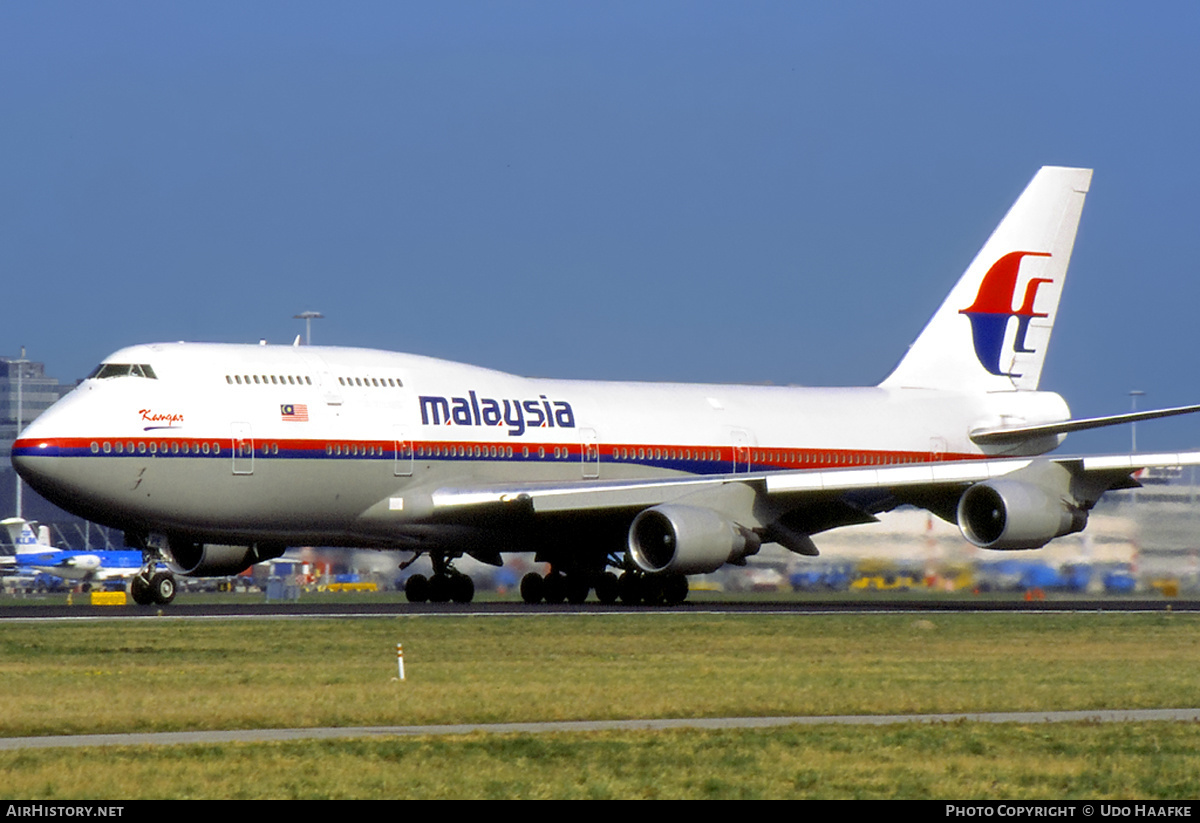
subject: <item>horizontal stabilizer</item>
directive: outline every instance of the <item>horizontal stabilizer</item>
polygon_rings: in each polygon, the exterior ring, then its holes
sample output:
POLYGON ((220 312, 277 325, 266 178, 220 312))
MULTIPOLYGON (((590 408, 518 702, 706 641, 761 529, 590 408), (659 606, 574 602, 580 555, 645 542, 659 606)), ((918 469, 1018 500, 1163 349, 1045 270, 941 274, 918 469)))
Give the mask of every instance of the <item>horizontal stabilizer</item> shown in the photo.
POLYGON ((1022 442, 1044 436, 1063 434, 1097 428, 1193 413, 1200 411, 1200 404, 1187 406, 1082 419, 1067 420, 1054 423, 1020 426, 988 428, 972 430, 969 435, 972 441, 981 446, 1007 445, 1022 442))

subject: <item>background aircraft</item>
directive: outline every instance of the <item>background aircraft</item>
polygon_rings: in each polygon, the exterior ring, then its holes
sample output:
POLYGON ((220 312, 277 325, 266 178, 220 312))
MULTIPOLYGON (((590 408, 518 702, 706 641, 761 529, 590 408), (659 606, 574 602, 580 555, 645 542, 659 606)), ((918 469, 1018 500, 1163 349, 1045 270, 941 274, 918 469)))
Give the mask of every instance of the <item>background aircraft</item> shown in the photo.
POLYGON ((39 527, 19 517, 11 517, 0 522, 7 529, 15 549, 11 570, 11 574, 39 573, 83 584, 85 592, 95 585, 105 584, 115 581, 130 581, 131 591, 136 591, 143 604, 154 602, 164 605, 173 601, 175 593, 175 582, 172 574, 165 570, 156 570, 147 581, 134 582, 143 564, 141 551, 102 550, 82 551, 57 549, 51 545, 48 526, 39 527))

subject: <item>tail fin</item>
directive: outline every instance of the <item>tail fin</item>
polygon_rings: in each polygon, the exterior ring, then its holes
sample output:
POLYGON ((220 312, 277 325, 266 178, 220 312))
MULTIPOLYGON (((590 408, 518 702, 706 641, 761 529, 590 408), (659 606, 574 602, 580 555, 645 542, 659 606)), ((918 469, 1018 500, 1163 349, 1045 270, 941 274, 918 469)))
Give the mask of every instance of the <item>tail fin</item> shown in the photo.
POLYGON ((15 546, 16 555, 35 553, 39 553, 49 548, 49 529, 44 526, 40 527, 39 532, 35 533, 34 528, 37 524, 28 522, 22 518, 12 517, 0 521, 0 525, 5 526, 9 534, 11 543, 15 546))
POLYGON ((880 386, 981 391, 1037 390, 1092 170, 1043 166, 1022 193, 894 371, 880 386))

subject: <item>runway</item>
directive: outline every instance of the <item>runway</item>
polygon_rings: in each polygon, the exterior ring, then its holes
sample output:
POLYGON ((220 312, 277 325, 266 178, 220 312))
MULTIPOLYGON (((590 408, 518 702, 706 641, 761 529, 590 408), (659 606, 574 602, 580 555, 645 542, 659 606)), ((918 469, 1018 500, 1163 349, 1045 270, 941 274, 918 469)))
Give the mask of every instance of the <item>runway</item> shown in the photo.
POLYGON ((315 596, 292 602, 207 603, 201 598, 182 599, 168 606, 106 606, 51 604, 9 599, 0 600, 0 621, 31 620, 184 618, 189 619, 346 618, 388 616, 531 616, 561 614, 789 614, 794 615, 840 613, 959 613, 982 612, 1047 613, 1082 612, 1200 612, 1200 600, 1155 598, 1138 599, 1096 598, 1029 601, 990 599, 919 600, 865 599, 785 600, 749 597, 742 600, 695 600, 674 607, 606 606, 596 603, 531 606, 517 601, 495 601, 466 604, 419 604, 371 599, 331 602, 315 596))

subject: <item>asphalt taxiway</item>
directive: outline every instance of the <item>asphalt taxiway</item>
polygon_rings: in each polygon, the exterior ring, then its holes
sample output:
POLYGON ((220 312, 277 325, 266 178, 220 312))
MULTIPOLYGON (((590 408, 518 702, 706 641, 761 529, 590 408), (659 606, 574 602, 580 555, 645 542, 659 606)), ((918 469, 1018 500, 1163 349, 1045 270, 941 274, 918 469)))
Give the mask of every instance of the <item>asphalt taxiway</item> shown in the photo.
POLYGON ((81 735, 0 738, 0 751, 39 748, 70 748, 104 746, 133 746, 273 742, 301 740, 472 734, 527 734, 686 729, 767 728, 800 725, 889 725, 918 723, 929 724, 962 722, 1034 724, 1068 722, 1105 723, 1140 722, 1200 722, 1200 708, 1133 710, 963 713, 948 714, 752 717, 536 722, 516 723, 273 729, 81 735))

